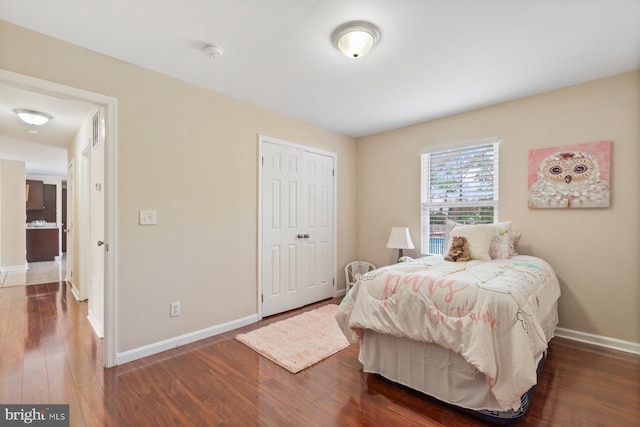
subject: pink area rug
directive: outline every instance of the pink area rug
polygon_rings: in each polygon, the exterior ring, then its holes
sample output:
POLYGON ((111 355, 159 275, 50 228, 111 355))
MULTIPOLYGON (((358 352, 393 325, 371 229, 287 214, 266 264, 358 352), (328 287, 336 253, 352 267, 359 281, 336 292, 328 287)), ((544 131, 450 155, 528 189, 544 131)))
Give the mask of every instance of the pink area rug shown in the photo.
POLYGON ((245 334, 240 334, 234 338, 291 372, 296 373, 326 358, 347 347, 349 343, 339 327, 334 317, 338 306, 334 304, 330 304, 281 321, 276 322, 245 334))

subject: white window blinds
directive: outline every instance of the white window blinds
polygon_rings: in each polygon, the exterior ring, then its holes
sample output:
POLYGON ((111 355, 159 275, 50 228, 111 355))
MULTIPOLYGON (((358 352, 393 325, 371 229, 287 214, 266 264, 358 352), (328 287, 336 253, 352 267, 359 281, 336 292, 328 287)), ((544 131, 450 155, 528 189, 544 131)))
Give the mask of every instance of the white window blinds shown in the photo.
POLYGON ((492 138, 466 145, 438 151, 426 152, 422 154, 422 201, 422 234, 421 239, 422 253, 443 253, 445 224, 447 219, 466 224, 482 224, 498 222, 498 138, 492 138))

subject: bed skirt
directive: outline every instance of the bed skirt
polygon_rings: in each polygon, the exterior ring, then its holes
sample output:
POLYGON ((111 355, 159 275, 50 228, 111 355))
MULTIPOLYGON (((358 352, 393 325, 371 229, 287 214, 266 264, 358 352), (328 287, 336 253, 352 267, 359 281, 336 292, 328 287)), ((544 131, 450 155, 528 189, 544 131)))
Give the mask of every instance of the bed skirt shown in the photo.
MULTIPOLYGON (((484 375, 468 363, 458 354, 436 345, 378 333, 371 330, 365 330, 360 345, 359 361, 363 364, 363 372, 378 374, 392 381, 419 391, 483 420, 496 424, 508 425, 515 424, 526 412, 535 390, 535 386, 522 396, 520 409, 503 411, 490 391, 484 375)), ((538 377, 545 358, 543 354, 538 357, 538 377)))

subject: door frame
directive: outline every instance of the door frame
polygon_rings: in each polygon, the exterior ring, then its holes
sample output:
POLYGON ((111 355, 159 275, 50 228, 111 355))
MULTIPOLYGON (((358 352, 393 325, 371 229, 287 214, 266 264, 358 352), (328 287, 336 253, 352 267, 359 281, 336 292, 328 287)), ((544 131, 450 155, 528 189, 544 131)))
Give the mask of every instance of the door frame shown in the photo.
MULTIPOLYGON (((76 250, 73 238, 75 234, 75 210, 76 208, 74 199, 76 191, 74 180, 75 178, 75 162, 73 158, 67 165, 67 186, 66 231, 66 238, 67 242, 66 243, 67 255, 70 251, 73 254, 76 250), (71 228, 69 225, 69 218, 71 218, 71 228), (69 233, 71 233, 71 239, 69 239, 69 233), (70 175, 73 179, 68 179, 70 175)), ((76 279, 73 276, 75 267, 73 261, 73 257, 67 257, 66 264, 66 281, 71 282, 76 279)))
POLYGON ((117 342, 117 309, 116 305, 117 297, 117 226, 118 222, 117 207, 117 99, 109 96, 9 71, 4 69, 0 69, 0 82, 17 88, 81 102, 91 103, 103 107, 105 114, 105 219, 105 241, 107 245, 105 256, 104 322, 103 363, 104 367, 111 367, 116 365, 117 342))
POLYGON ((262 311, 262 299, 263 289, 262 274, 263 262, 262 258, 263 238, 262 222, 263 216, 262 212, 263 194, 263 145, 266 143, 276 144, 305 151, 316 154, 328 156, 333 159, 334 174, 333 185, 333 238, 332 277, 333 297, 337 297, 337 285, 336 281, 337 275, 337 198, 338 158, 337 153, 295 143, 264 135, 258 133, 258 156, 257 161, 258 169, 258 214, 257 268, 257 280, 258 284, 257 291, 257 313, 260 320, 263 318, 262 311))

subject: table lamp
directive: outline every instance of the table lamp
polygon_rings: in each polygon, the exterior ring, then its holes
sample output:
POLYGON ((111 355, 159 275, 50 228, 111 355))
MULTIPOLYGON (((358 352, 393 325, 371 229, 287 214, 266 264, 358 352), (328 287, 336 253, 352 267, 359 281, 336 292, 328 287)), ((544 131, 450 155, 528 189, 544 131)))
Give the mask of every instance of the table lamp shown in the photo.
POLYGON ((408 227, 392 227, 390 236, 386 246, 388 248, 395 249, 399 249, 398 260, 403 256, 403 249, 413 249, 415 248, 410 236, 408 227))

